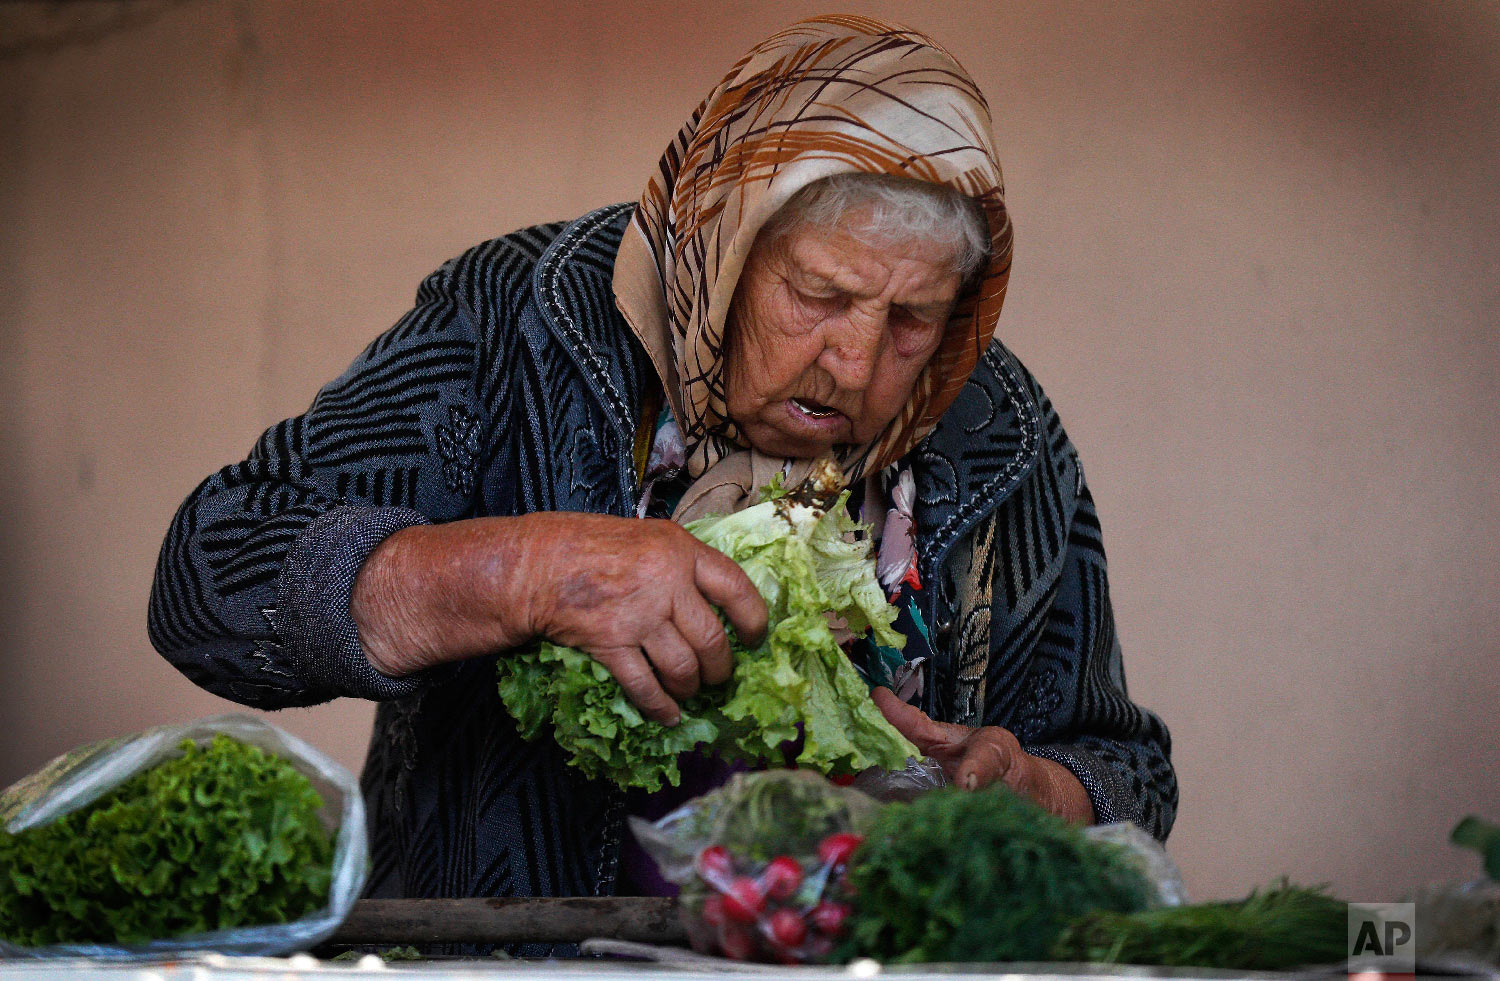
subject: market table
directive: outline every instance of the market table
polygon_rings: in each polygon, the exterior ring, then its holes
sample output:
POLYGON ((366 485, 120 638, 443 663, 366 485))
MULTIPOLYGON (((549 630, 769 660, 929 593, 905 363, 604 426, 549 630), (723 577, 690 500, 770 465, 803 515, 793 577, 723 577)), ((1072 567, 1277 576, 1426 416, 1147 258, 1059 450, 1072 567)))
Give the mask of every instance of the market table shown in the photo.
MULTIPOLYGON (((388 962, 372 953, 345 960, 323 959, 304 953, 286 957, 229 957, 215 953, 131 963, 82 959, 0 960, 0 981, 75 981, 247 981, 379 977, 478 979, 504 977, 590 981, 705 981, 736 975, 806 978, 810 981, 862 981, 884 978, 918 981, 964 978, 1016 981, 1131 981, 1138 978, 1219 981, 1229 978, 1353 978, 1341 964, 1298 973, 1046 963, 884 966, 868 959, 831 967, 797 967, 737 962, 688 951, 675 899, 655 897, 360 900, 321 952, 354 946, 390 949, 429 944, 502 944, 526 941, 579 942, 586 956, 566 960, 438 956, 388 962)), ((1421 974, 1500 979, 1499 971, 1471 961, 1444 960, 1418 963, 1421 974)))
MULTIPOLYGON (((285 958, 227 957, 216 952, 139 964, 78 959, 42 960, 0 960, 0 981, 75 981, 250 981, 377 977, 477 979, 503 977, 589 981, 706 981, 736 975, 807 978, 811 981, 866 981, 873 978, 898 978, 904 981, 962 978, 1028 981, 1171 979, 1214 981, 1227 978, 1285 978, 1283 973, 1064 964, 1031 964, 882 966, 869 959, 838 967, 795 967, 735 962, 689 951, 674 899, 654 897, 579 898, 360 900, 322 951, 327 954, 341 946, 392 948, 432 944, 500 944, 524 941, 579 942, 587 956, 568 960, 467 957, 435 957, 387 962, 372 953, 341 961, 300 954, 285 958)), ((1477 964, 1422 964, 1423 970, 1500 981, 1500 973, 1477 964)), ((1302 973, 1303 978, 1340 978, 1348 976, 1342 964, 1302 973)))
MULTIPOLYGON (((0 978, 21 981, 50 981, 54 979, 116 981, 290 981, 362 977, 431 979, 450 978, 459 981, 505 977, 586 981, 721 981, 728 975, 744 974, 761 976, 803 978, 809 981, 865 981, 872 978, 898 978, 902 981, 951 981, 956 977, 985 981, 1134 981, 1158 978, 1213 981, 1229 978, 1265 979, 1290 977, 1287 973, 1205 971, 1119 967, 1096 968, 1085 965, 950 965, 883 967, 867 961, 843 967, 785 967, 766 965, 739 965, 721 961, 709 964, 633 962, 592 958, 561 961, 446 959, 385 964, 372 954, 356 962, 327 962, 303 954, 290 958, 231 958, 208 953, 191 959, 147 964, 109 964, 72 960, 48 962, 0 961, 0 978)), ((1310 978, 1346 978, 1342 969, 1301 975, 1310 978)))

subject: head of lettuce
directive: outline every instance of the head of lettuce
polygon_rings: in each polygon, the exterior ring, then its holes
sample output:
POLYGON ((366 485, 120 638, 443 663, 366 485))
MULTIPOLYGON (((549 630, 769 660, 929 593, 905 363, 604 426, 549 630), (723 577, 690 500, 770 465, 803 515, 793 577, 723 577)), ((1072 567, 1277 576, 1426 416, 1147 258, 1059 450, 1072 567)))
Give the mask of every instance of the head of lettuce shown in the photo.
POLYGON ((919 751, 881 715, 834 635, 832 617, 852 632, 899 650, 905 639, 890 626, 897 616, 877 579, 868 530, 852 520, 847 509, 848 491, 831 498, 817 491, 839 483, 836 465, 829 462, 790 495, 773 479, 762 502, 729 516, 701 518, 686 525, 687 531, 739 564, 766 603, 770 621, 760 643, 750 646, 733 637, 734 670, 727 684, 703 687, 683 704, 677 725, 670 727, 642 715, 610 673, 583 651, 548 642, 498 661, 500 694, 524 737, 535 738, 549 730, 573 763, 590 776, 650 790, 679 782, 678 755, 701 747, 751 764, 779 758, 782 745, 802 736, 796 763, 828 773, 851 774, 874 766, 898 770, 919 751))

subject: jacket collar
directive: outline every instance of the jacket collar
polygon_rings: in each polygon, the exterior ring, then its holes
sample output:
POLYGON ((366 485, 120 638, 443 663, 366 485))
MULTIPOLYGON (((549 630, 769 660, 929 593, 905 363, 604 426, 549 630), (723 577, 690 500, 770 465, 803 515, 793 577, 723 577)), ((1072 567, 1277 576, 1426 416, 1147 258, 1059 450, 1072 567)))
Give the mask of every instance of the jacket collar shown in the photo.
POLYGON ((1037 391, 1015 356, 998 341, 993 341, 958 396, 934 430, 911 454, 917 493, 916 524, 922 548, 923 574, 930 577, 954 542, 984 516, 1004 501, 1035 468, 1040 455, 1043 425, 1037 391))
POLYGON ((635 205, 628 203, 599 208, 568 224, 538 259, 533 276, 533 291, 547 327, 578 367, 580 374, 628 447, 634 428, 650 364, 614 303, 612 285, 614 259, 635 205))
MULTIPOLYGON (((907 457, 914 467, 918 496, 915 518, 923 546, 923 574, 930 576, 953 542, 1007 497, 1038 463, 1042 434, 1042 416, 1037 393, 1025 370, 1009 350, 995 340, 938 426, 907 457)), ((598 209, 569 224, 538 258, 532 286, 548 329, 569 355, 627 447, 634 432, 643 393, 654 370, 613 301, 612 280, 614 258, 635 205, 620 204, 598 209)))

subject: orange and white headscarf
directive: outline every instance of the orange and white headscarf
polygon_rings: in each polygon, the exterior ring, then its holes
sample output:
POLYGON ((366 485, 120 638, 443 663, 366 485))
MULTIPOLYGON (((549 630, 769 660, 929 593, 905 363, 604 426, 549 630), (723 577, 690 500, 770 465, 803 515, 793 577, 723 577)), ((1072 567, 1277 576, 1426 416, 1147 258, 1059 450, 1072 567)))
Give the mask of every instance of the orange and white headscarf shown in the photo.
POLYGON ((782 461, 749 448, 727 413, 724 366, 726 321, 741 270, 762 225, 799 189, 820 178, 843 172, 883 173, 944 184, 978 201, 987 219, 992 245, 989 263, 953 312, 943 342, 916 383, 907 405, 873 443, 845 448, 839 460, 851 482, 899 459, 931 430, 956 397, 995 332, 1011 264, 1012 238, 987 103, 970 76, 944 48, 918 32, 859 16, 825 16, 802 21, 753 47, 706 98, 668 147, 646 189, 620 247, 612 280, 618 306, 652 359, 685 443, 687 472, 695 479, 676 517, 735 510, 777 470, 794 477, 811 461, 782 461))

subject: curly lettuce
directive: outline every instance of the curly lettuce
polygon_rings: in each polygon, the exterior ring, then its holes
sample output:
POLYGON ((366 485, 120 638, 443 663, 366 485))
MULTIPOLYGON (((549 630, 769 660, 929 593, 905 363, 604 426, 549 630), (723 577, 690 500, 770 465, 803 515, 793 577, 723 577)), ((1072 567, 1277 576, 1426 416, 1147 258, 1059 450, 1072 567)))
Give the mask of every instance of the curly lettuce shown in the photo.
POLYGON ((886 721, 868 696, 868 688, 839 646, 829 619, 834 616, 857 635, 872 631, 875 642, 899 649, 905 640, 892 626, 896 616, 877 580, 869 536, 846 510, 847 491, 829 501, 827 474, 791 492, 774 482, 758 504, 729 516, 700 519, 685 526, 691 534, 737 561, 765 599, 769 615, 767 635, 757 647, 747 647, 729 630, 735 666, 725 685, 704 688, 682 706, 680 724, 670 728, 642 716, 607 670, 582 651, 546 642, 498 660, 500 695, 523 737, 536 740, 549 730, 572 764, 591 777, 651 790, 681 783, 677 756, 700 745, 726 758, 758 763, 781 760, 781 745, 803 735, 797 765, 830 774, 855 773, 873 766, 897 770, 919 751, 886 721))
POLYGON ((221 733, 205 746, 185 739, 179 755, 132 777, 95 802, 54 821, 13 834, 0 829, 0 939, 28 948, 64 943, 134 943, 232 927, 281 923, 305 917, 327 904, 332 872, 333 842, 317 816, 324 803, 310 780, 288 762, 221 733))

